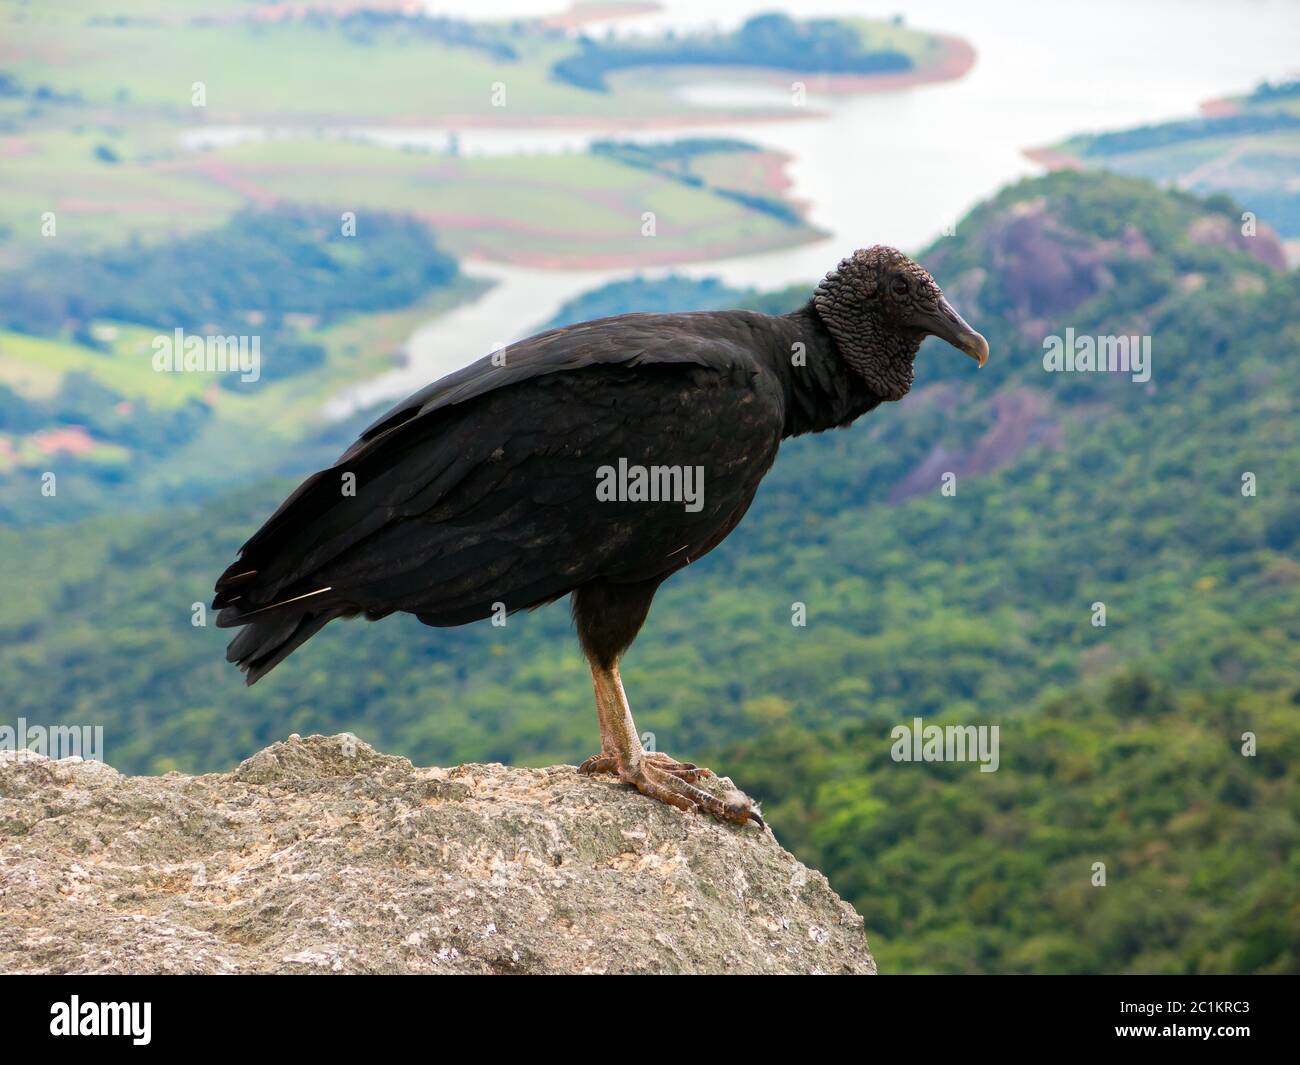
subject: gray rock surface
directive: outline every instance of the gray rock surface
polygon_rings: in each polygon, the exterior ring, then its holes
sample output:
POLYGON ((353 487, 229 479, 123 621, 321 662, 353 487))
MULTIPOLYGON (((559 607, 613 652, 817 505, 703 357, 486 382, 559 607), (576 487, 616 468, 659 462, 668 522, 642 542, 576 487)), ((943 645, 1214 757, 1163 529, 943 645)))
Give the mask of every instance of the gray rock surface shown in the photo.
POLYGON ((227 775, 126 777, 102 763, 0 753, 0 971, 29 973, 248 972, 521 973, 874 973, 861 918, 833 893, 825 878, 782 849, 769 831, 725 825, 651 801, 608 776, 583 778, 569 765, 532 770, 492 764, 423 769, 344 735, 287 739, 258 753, 227 775))

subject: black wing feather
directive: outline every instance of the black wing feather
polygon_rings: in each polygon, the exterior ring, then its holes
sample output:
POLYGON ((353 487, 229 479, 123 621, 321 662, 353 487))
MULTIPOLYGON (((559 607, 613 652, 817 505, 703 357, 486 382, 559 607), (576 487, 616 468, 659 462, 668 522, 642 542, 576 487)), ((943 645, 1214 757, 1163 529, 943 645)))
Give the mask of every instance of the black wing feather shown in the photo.
POLYGON ((724 315, 634 315, 545 334, 510 350, 505 367, 482 361, 425 389, 376 422, 333 468, 309 477, 247 544, 217 585, 218 625, 249 627, 231 643, 229 654, 255 681, 334 617, 410 611, 430 625, 455 625, 487 616, 499 602, 510 612, 552 601, 594 577, 630 581, 668 573, 711 548, 739 520, 776 453, 783 421, 781 396, 743 344, 726 337, 724 315), (623 458, 630 463, 705 466, 705 505, 695 514, 680 504, 599 503, 595 496, 596 468, 623 458), (345 472, 356 477, 355 497, 341 492, 345 472))

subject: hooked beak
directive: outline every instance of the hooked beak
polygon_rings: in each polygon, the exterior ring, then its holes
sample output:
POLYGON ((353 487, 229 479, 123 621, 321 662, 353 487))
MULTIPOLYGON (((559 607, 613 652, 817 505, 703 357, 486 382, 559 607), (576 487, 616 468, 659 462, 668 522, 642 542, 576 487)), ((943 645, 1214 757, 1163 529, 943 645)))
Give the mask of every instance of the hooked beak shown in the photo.
POLYGON ((974 359, 982 368, 988 360, 989 348, 986 339, 966 322, 944 297, 940 297, 937 312, 918 315, 912 323, 928 333, 943 340, 974 359))

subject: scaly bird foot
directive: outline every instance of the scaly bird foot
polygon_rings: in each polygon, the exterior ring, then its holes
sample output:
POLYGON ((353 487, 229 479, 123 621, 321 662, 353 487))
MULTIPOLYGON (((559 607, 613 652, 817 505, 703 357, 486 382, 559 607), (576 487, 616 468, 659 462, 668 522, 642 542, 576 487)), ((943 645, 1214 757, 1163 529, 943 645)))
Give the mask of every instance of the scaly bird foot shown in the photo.
POLYGON ((579 768, 579 772, 586 774, 605 772, 616 774, 643 794, 683 810, 703 811, 721 820, 743 825, 752 820, 765 829, 765 824, 755 803, 735 788, 723 799, 696 786, 691 782, 713 775, 711 770, 688 763, 679 762, 662 753, 645 753, 637 770, 621 770, 616 755, 604 754, 588 758, 579 768))
MULTIPOLYGON (((660 752, 647 752, 642 756, 643 760, 668 773, 683 780, 693 781, 714 775, 710 769, 693 764, 680 762, 660 752)), ((578 771, 586 776, 595 773, 609 773, 621 776, 616 755, 603 753, 588 758, 578 767, 578 771)))

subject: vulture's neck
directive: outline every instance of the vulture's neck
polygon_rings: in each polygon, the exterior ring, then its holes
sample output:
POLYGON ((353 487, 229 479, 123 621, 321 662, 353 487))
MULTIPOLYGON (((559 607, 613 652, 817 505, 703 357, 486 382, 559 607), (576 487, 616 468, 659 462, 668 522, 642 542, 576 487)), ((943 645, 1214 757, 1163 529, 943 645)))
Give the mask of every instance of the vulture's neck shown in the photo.
POLYGON ((776 355, 776 369, 786 384, 786 437, 844 426, 883 402, 849 366, 837 349, 835 341, 811 302, 801 309, 778 318, 782 334, 789 333, 789 340, 776 355), (800 341, 805 347, 805 365, 796 365, 792 358, 792 345, 800 341))

